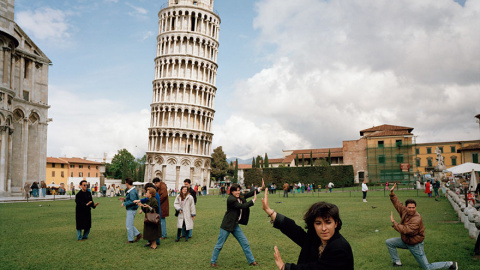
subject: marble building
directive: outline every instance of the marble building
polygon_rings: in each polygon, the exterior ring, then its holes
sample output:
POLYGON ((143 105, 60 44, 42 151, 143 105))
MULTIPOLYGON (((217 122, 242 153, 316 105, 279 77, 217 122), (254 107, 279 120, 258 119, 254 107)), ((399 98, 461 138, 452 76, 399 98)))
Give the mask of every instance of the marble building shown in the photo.
POLYGON ((145 177, 146 181, 151 181, 154 177, 158 177, 165 181, 169 188, 180 188, 183 184, 183 180, 187 178, 192 179, 192 184, 209 185, 210 179, 212 132, 212 124, 214 116, 214 102, 216 91, 217 60, 220 18, 213 9, 213 0, 169 0, 165 7, 159 11, 159 30, 157 38, 157 49, 155 61, 155 75, 153 83, 153 99, 151 105, 151 119, 145 177))
POLYGON ((51 60, 46 56, 14 21, 14 0, 0 0, 0 93, 0 195, 7 196, 20 193, 24 183, 45 180, 46 170, 47 130, 48 114, 48 73, 51 60))

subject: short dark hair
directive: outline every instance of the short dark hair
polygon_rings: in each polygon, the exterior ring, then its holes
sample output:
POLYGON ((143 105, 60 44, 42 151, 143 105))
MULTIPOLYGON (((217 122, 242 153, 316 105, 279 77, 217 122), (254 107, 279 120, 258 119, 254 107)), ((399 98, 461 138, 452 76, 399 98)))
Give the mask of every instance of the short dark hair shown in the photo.
POLYGON ((230 190, 231 191, 238 191, 236 190, 241 189, 240 185, 236 183, 235 183, 231 185, 230 190))
POLYGON ((79 184, 81 186, 83 182, 88 182, 85 180, 81 180, 79 184))
POLYGON ((191 184, 191 180, 187 178, 187 179, 184 180, 184 184, 186 182, 190 184, 191 184))
POLYGON ((157 177, 153 179, 152 182, 155 183, 162 181, 157 177))
POLYGON ((407 199, 405 202, 405 206, 408 206, 408 204, 414 204, 416 207, 416 201, 412 199, 407 199))
POLYGON ((144 189, 146 190, 151 187, 154 188, 155 188, 154 184, 152 183, 147 183, 144 185, 144 189))
POLYGON ((133 185, 133 179, 131 178, 126 178, 125 180, 125 184, 126 183, 129 185, 133 185))
POLYGON ((315 232, 314 225, 316 218, 320 217, 324 219, 331 218, 338 224, 334 232, 339 232, 342 226, 342 222, 340 218, 339 211, 338 207, 335 205, 327 202, 321 201, 323 202, 318 202, 313 204, 307 211, 304 216, 304 220, 306 224, 306 229, 312 232, 315 232))

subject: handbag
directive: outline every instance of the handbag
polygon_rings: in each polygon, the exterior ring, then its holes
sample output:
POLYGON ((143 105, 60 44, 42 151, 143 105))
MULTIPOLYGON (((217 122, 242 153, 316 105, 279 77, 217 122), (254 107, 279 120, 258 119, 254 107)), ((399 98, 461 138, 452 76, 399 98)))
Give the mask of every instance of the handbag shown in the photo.
POLYGON ((175 212, 175 216, 178 217, 179 213, 179 210, 176 210, 175 212))
MULTIPOLYGON (((154 224, 156 225, 160 224, 160 215, 158 213, 154 212, 147 212, 149 213, 145 213, 145 216, 144 223, 150 224, 154 224)), ((151 211, 153 208, 150 207, 151 211)))

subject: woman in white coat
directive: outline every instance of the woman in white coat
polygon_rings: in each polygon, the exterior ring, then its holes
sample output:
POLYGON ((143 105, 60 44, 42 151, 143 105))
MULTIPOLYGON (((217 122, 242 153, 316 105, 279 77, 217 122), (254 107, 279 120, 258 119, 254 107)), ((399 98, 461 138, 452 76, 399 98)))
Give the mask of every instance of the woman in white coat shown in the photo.
POLYGON ((196 215, 196 211, 193 196, 189 192, 186 186, 182 186, 179 193, 176 198, 174 204, 176 211, 176 216, 178 212, 177 227, 177 237, 175 242, 179 242, 181 233, 183 227, 185 227, 186 233, 185 241, 188 241, 189 230, 193 229, 193 221, 196 215))

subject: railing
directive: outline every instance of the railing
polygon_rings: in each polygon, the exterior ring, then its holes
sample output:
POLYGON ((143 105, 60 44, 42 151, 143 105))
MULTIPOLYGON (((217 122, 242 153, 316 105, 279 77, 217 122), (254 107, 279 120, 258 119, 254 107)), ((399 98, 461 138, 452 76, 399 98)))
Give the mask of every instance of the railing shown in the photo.
MULTIPOLYGON (((160 11, 161 10, 165 8, 168 7, 168 0, 167 1, 167 2, 162 4, 160 7, 160 11)), ((217 11, 219 10, 213 9, 213 13, 217 15, 219 17, 220 17, 220 13, 217 11)))

